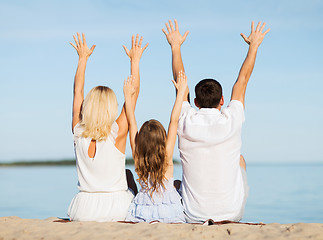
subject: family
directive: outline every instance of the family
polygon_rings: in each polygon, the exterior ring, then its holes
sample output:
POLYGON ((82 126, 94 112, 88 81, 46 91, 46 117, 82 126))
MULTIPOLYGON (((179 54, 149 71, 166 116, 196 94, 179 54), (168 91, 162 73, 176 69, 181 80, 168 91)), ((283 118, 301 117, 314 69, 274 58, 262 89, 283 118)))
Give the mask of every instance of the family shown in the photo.
POLYGON ((72 127, 77 168, 79 193, 73 198, 68 210, 70 221, 95 221, 99 222, 112 221, 142 222, 189 223, 202 223, 210 219, 214 221, 240 221, 243 215, 248 193, 248 189, 245 160, 241 154, 241 131, 244 120, 245 93, 248 82, 254 67, 258 48, 270 29, 264 31, 265 24, 258 23, 256 29, 252 21, 250 36, 240 34, 249 47, 248 52, 232 90, 231 101, 225 109, 221 84, 213 79, 203 79, 195 87, 194 103, 198 109, 193 108, 190 103, 188 85, 181 54, 181 46, 188 35, 188 31, 181 35, 176 20, 166 23, 166 30, 162 29, 171 48, 172 58, 173 83, 176 90, 176 99, 171 114, 167 132, 161 123, 154 119, 145 122, 138 131, 135 114, 135 109, 140 87, 139 61, 148 44, 142 45, 143 38, 132 36, 131 50, 123 46, 131 64, 131 74, 124 80, 123 89, 125 101, 119 116, 117 99, 112 89, 104 86, 95 87, 84 97, 85 72, 88 59, 95 49, 95 45, 88 48, 84 34, 73 36, 76 43, 71 43, 78 53, 79 59, 74 81, 74 89, 72 127), (125 169, 125 151, 128 132, 136 171, 141 189, 138 191, 131 172, 125 169), (181 181, 173 179, 173 153, 177 135, 183 172, 181 181))

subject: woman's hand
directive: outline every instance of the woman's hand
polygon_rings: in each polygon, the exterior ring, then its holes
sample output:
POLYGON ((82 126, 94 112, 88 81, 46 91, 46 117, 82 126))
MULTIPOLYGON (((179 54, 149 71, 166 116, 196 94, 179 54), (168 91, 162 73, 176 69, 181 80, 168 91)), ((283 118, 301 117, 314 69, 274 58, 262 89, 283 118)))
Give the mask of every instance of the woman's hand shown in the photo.
POLYGON ((97 45, 91 45, 93 46, 89 49, 86 43, 86 41, 84 33, 82 33, 83 43, 79 33, 77 33, 77 39, 75 35, 73 35, 73 37, 75 41, 75 46, 71 41, 70 43, 76 50, 79 56, 79 58, 84 58, 88 59, 90 55, 91 55, 93 51, 96 46, 97 45))

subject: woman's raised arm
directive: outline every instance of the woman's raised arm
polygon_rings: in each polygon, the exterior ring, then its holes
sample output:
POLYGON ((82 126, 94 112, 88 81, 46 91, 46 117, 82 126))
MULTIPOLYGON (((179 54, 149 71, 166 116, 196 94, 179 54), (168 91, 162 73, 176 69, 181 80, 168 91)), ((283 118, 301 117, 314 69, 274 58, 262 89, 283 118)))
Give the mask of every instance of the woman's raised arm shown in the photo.
POLYGON ((73 99, 72 122, 72 131, 73 131, 76 124, 80 121, 80 117, 81 109, 84 98, 84 90, 85 72, 88 58, 89 58, 93 51, 95 47, 95 45, 94 45, 89 49, 86 43, 86 41, 84 33, 82 33, 83 42, 82 40, 79 33, 77 33, 77 39, 75 35, 73 35, 74 41, 75 39, 75 43, 74 45, 71 41, 70 43, 76 50, 78 54, 79 57, 78 64, 74 80, 74 90, 73 99))

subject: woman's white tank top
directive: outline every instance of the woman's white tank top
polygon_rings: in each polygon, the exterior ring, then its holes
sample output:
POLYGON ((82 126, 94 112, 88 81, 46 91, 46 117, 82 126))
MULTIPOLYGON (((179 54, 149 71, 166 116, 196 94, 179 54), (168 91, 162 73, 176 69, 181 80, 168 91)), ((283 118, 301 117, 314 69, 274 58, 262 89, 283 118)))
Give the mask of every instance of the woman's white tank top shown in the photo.
POLYGON ((74 127, 74 147, 76 158, 76 162, 78 178, 78 187, 80 191, 91 192, 108 192, 123 191, 128 189, 125 171, 125 154, 121 153, 115 146, 115 140, 117 136, 119 127, 115 121, 111 127, 111 132, 105 141, 96 141, 96 150, 94 158, 90 158, 88 155, 88 151, 91 140, 91 138, 87 138, 81 137, 83 130, 79 123, 74 127))

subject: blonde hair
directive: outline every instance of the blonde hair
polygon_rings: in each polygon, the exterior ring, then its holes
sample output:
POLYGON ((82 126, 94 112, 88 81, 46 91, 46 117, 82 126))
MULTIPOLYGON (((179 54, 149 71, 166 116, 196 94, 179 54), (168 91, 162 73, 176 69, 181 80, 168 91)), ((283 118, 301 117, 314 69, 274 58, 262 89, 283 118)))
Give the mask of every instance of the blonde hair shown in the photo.
POLYGON ((117 116, 118 112, 118 105, 117 101, 116 96, 112 89, 104 86, 97 86, 92 89, 87 95, 83 103, 81 113, 81 120, 80 124, 83 129, 82 137, 88 138, 89 137, 94 140, 99 141, 105 140, 110 133, 111 127, 117 116))
POLYGON ((163 181, 167 166, 166 155, 166 132, 164 128, 161 123, 156 120, 149 120, 144 123, 136 137, 136 144, 134 156, 135 162, 135 169, 139 178, 141 187, 148 191, 151 196, 154 191, 158 192, 158 188, 161 186, 165 188, 163 181))

